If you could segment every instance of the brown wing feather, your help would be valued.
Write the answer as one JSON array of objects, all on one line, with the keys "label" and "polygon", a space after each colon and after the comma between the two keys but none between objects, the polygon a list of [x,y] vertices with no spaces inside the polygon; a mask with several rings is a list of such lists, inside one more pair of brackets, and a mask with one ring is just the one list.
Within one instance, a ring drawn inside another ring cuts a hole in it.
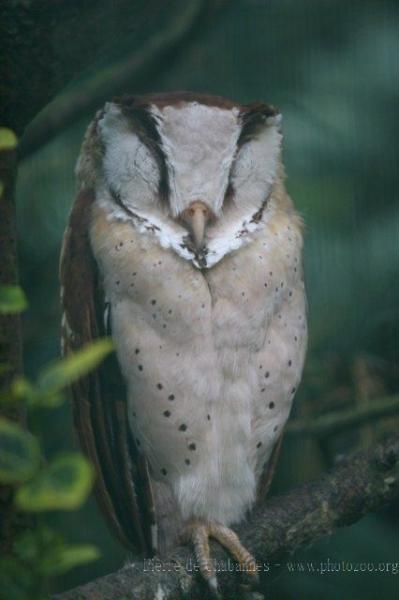
[{"label": "brown wing feather", "polygon": [[256,499],[257,503],[263,502],[267,495],[271,485],[278,461],[280,456],[283,438],[283,434],[281,434],[276,443],[274,447],[270,458],[263,472],[260,477],[257,489],[257,497]]},{"label": "brown wing feather", "polygon": [[[117,360],[114,354],[96,371],[72,386],[74,424],[81,447],[94,465],[97,475],[95,487],[96,496],[105,515],[122,543],[147,555],[152,553],[151,529],[155,522],[150,480],[145,459],[139,453],[130,434],[128,426],[125,389]],[[64,238],[60,274],[62,289],[63,318],[62,337],[64,355],[74,351],[96,338],[105,334],[103,323],[103,312],[105,305],[95,261],[91,249],[89,237],[89,221],[94,194],[91,189],[80,192],[75,202]]]}]

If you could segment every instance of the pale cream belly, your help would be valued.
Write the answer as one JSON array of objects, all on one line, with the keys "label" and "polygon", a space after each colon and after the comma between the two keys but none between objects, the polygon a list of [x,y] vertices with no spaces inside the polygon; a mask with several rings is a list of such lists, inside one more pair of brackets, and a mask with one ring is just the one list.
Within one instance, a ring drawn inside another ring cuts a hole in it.
[{"label": "pale cream belly", "polygon": [[[113,329],[118,346],[119,360],[129,383],[129,419],[138,446],[149,460],[152,477],[169,485],[172,489],[184,518],[206,516],[227,524],[238,521],[251,505],[255,496],[256,483],[290,412],[291,403],[301,374],[306,335],[303,291],[292,286],[283,289],[279,280],[278,301],[275,285],[270,299],[263,282],[260,284],[246,269],[245,274],[232,275],[226,283],[220,279],[216,268],[206,274],[206,281],[201,273],[195,272],[189,284],[177,286],[177,292],[165,293],[156,278],[152,287],[147,277],[145,301],[121,296],[113,303]],[[273,276],[268,275],[271,287],[273,285]],[[226,268],[221,279],[226,280]],[[232,274],[236,261],[232,261]]]},{"label": "pale cream belly", "polygon": [[240,520],[255,497],[256,483],[287,418],[301,374],[306,343],[305,295],[300,269],[300,236],[290,232],[293,242],[289,252],[283,251],[279,239],[273,244],[265,243],[262,233],[249,245],[226,257],[209,270],[202,272],[170,250],[162,249],[151,239],[129,230],[129,237],[121,244],[113,243],[96,256],[107,275],[104,282],[106,294],[111,306],[113,333],[121,366],[129,388],[129,420],[138,448],[148,459],[153,479],[172,491],[183,518],[203,515],[227,524]]}]

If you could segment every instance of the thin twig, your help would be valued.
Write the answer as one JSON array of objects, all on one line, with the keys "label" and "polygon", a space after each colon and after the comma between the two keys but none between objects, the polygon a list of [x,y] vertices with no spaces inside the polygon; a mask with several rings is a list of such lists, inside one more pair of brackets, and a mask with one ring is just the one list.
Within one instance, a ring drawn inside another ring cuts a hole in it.
[{"label": "thin twig", "polygon": [[192,36],[195,28],[202,18],[207,2],[203,0],[193,0],[183,3],[181,13],[165,28],[153,35],[141,50],[116,63],[112,63],[95,74],[81,85],[65,92],[53,102],[49,104],[41,114],[30,126],[21,140],[19,151],[19,159],[24,159],[40,148],[66,128],[88,113],[97,109],[108,99],[116,94],[136,89],[142,77],[149,77],[154,68],[159,69],[161,64],[170,59],[171,53],[175,51]]},{"label": "thin twig", "polygon": [[372,420],[399,414],[399,395],[394,395],[384,398],[374,399],[368,404],[358,406],[355,408],[333,412],[327,414],[313,419],[301,419],[295,420],[288,424],[286,430],[287,434],[295,436],[309,436],[320,437],[333,434],[357,427]]}]

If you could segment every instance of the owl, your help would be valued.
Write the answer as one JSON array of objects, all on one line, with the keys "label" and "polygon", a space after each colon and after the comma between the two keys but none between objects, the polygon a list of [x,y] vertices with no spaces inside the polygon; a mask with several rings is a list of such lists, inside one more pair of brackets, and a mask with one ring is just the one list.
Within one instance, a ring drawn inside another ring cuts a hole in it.
[{"label": "owl", "polygon": [[258,102],[245,105],[216,96],[180,92],[116,98],[99,111],[88,128],[76,168],[78,191],[64,238],[61,263],[63,353],[70,353],[99,336],[111,335],[117,351],[94,373],[79,381],[73,388],[74,421],[80,442],[97,471],[96,491],[101,507],[122,543],[144,554],[165,556],[179,541],[192,542],[202,575],[213,590],[218,587],[208,542],[209,536],[219,541],[243,567],[254,573],[254,559],[231,530],[267,492],[282,435],[301,376],[307,340],[306,301],[301,258],[302,243],[301,220],[285,190],[281,148],[281,114],[271,106]]}]

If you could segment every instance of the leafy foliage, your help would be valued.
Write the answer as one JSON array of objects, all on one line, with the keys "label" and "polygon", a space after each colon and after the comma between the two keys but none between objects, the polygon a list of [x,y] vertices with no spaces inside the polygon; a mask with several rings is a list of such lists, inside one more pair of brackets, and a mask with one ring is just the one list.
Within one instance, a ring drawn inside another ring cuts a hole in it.
[{"label": "leafy foliage", "polygon": [[[0,484],[11,486],[14,493],[14,510],[22,513],[41,514],[56,510],[75,510],[84,503],[92,487],[94,476],[93,468],[82,454],[69,452],[56,456],[48,462],[43,454],[39,439],[23,429],[20,425],[0,416]],[[33,527],[25,530],[15,538],[11,552],[0,558],[0,597],[9,600],[38,600],[44,598],[49,579],[62,574],[78,565],[95,559],[100,555],[94,546],[85,544],[68,544],[61,535],[38,520]],[[21,403],[31,412],[35,413],[41,409],[59,406],[64,400],[63,392],[65,388],[95,368],[113,348],[111,340],[102,339],[66,358],[57,360],[43,368],[35,383],[24,377],[19,377],[14,380],[9,391],[0,397],[2,405]],[[25,295],[18,286],[0,287],[0,311],[6,314],[20,312],[26,307]]]},{"label": "leafy foliage", "polygon": [[30,479],[38,468],[40,460],[40,449],[37,439],[17,425],[6,419],[0,417],[0,482],[6,484],[23,482]]},{"label": "leafy foliage", "polygon": [[0,150],[12,150],[16,148],[18,143],[17,137],[13,131],[9,129],[4,127],[0,127]]},{"label": "leafy foliage", "polygon": [[23,291],[19,286],[9,285],[5,285],[0,287],[0,314],[10,314],[17,313],[23,311],[27,307],[27,303],[25,295]]},{"label": "leafy foliage", "polygon": [[71,355],[64,359],[57,361],[45,368],[39,376],[38,383],[39,392],[46,395],[57,394],[59,390],[72,383],[89,372],[98,365],[113,348],[112,341],[108,339],[102,339],[94,342],[82,350],[78,353]]},{"label": "leafy foliage", "polygon": [[24,511],[40,512],[48,510],[60,509],[67,510],[78,508],[86,498],[91,488],[93,477],[92,469],[85,459],[79,454],[70,454],[56,458],[48,467],[42,470],[33,480],[20,487],[16,495],[15,501],[18,508]]}]

